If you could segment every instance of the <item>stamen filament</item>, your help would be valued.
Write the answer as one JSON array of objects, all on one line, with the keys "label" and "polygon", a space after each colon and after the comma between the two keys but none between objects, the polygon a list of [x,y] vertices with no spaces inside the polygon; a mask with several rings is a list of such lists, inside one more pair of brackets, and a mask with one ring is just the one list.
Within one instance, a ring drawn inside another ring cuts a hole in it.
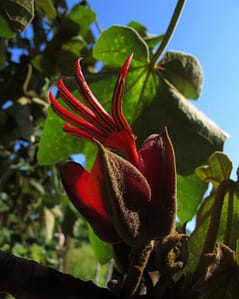
[{"label": "stamen filament", "polygon": [[112,100],[112,115],[118,126],[119,130],[126,129],[127,132],[132,136],[134,136],[133,132],[126,119],[124,116],[122,109],[122,100],[125,83],[126,76],[128,71],[131,60],[132,60],[133,54],[131,54],[127,59],[124,64],[122,68],[116,84]]},{"label": "stamen filament", "polygon": [[86,131],[84,131],[78,128],[72,127],[69,123],[65,123],[64,127],[63,128],[64,131],[72,136],[78,137],[83,138],[81,137],[88,139],[90,141],[95,142],[95,140],[97,140],[102,143],[104,142],[105,138],[105,136],[98,135],[96,132],[93,137],[92,133],[88,133],[86,129]]},{"label": "stamen filament", "polygon": [[107,136],[104,131],[100,130],[96,127],[87,121],[78,117],[74,114],[70,112],[64,108],[58,103],[50,91],[49,95],[51,103],[51,105],[54,111],[63,119],[68,122],[72,125],[78,128],[91,134],[92,136],[98,138],[96,137],[101,136],[102,139],[102,135],[106,137]]},{"label": "stamen filament", "polygon": [[100,127],[102,130],[106,130],[109,133],[113,131],[107,126],[106,128],[104,123],[103,125],[101,121],[101,120],[98,119],[96,114],[90,109],[86,106],[81,103],[78,99],[74,97],[71,93],[66,87],[61,78],[58,83],[58,86],[61,97],[67,105],[89,122],[96,126],[96,127]]},{"label": "stamen filament", "polygon": [[90,89],[81,70],[81,68],[80,63],[81,59],[78,59],[75,66],[76,80],[77,86],[80,93],[82,97],[93,111],[94,111],[97,116],[106,126],[110,127],[112,132],[116,130],[115,129],[116,125],[114,120],[107,112],[98,101],[93,94]]}]

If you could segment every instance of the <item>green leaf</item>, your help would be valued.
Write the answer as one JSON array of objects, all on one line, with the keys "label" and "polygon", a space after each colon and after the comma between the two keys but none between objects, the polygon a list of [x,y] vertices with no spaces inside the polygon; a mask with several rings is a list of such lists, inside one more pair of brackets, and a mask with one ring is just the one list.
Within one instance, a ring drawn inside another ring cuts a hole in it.
[{"label": "green leaf", "polygon": [[[143,105],[148,102],[150,102],[152,96],[156,93],[157,89],[158,79],[154,74],[148,72],[147,68],[136,68],[130,67],[126,82],[123,98],[123,110],[126,117],[129,123],[132,123],[137,116],[139,116]],[[110,111],[111,111],[111,101],[108,100],[112,98],[115,84],[120,70],[113,71],[111,71],[100,80],[96,81],[90,85],[94,93],[101,102],[104,107]]]},{"label": "green leaf", "polygon": [[188,176],[184,176],[178,175],[177,178],[177,193],[178,211],[177,215],[179,218],[181,223],[183,224],[192,219],[195,215],[199,205],[207,189],[208,185],[207,183],[201,181],[195,173],[191,174],[193,175]]},{"label": "green leaf", "polygon": [[224,132],[213,122],[184,97],[183,97],[181,93],[170,84],[166,82],[160,82],[157,93],[150,105],[146,105],[134,124],[134,128],[140,145],[145,138],[145,136],[160,132],[167,126],[171,138],[174,146],[177,163],[177,172],[182,175],[189,175],[193,173],[195,168],[205,163],[211,154],[218,150],[222,150],[224,141],[229,136]]},{"label": "green leaf", "polygon": [[94,232],[90,226],[88,226],[89,230],[89,236],[90,242],[94,252],[97,259],[100,264],[105,264],[111,260],[113,254],[112,253],[112,246],[109,244],[104,242],[97,237]]},{"label": "green leaf", "polygon": [[144,40],[147,44],[150,49],[152,49],[158,44],[161,42],[164,36],[165,35],[156,35],[148,34],[147,32],[147,28],[143,25],[140,23],[136,21],[131,21],[128,25],[128,27],[130,27],[136,30]]},{"label": "green leaf", "polygon": [[55,18],[56,16],[56,10],[53,4],[52,0],[35,0],[35,3],[36,11],[40,13],[45,16],[45,15],[49,17],[50,18]]},{"label": "green leaf", "polygon": [[90,26],[96,19],[96,14],[90,8],[86,7],[81,4],[74,5],[71,11],[68,16],[69,20],[73,21],[75,23],[79,26],[79,31],[82,36],[85,36],[88,32],[90,30]]},{"label": "green leaf", "polygon": [[198,60],[198,59],[193,56],[183,53],[179,52],[175,52],[169,51],[171,52],[167,52],[160,62],[158,66],[160,71],[167,80],[176,88],[187,98],[193,99],[197,99],[201,93],[203,77],[202,69]]},{"label": "green leaf", "polygon": [[127,26],[136,30],[140,35],[140,36],[144,38],[147,34],[147,28],[139,22],[135,21],[131,21]]},{"label": "green leaf", "polygon": [[1,7],[3,12],[2,16],[4,15],[5,18],[9,24],[12,31],[16,33],[18,33],[24,30],[34,17],[34,0],[5,0],[3,5],[2,3]]},{"label": "green leaf", "polygon": [[35,243],[30,246],[29,246],[27,254],[28,255],[24,258],[30,258],[28,259],[33,260],[39,263],[45,263],[46,261],[46,254],[45,250],[42,245],[39,245]]},{"label": "green leaf", "polygon": [[152,49],[163,40],[164,35],[162,34],[160,35],[148,34],[147,29],[145,26],[140,23],[136,21],[131,21],[128,25],[128,27],[135,29],[144,40],[150,49]]},{"label": "green leaf", "polygon": [[232,167],[232,162],[227,155],[222,152],[216,152],[210,156],[208,163],[208,165],[197,168],[196,171],[197,174],[201,179],[202,180],[206,182],[211,182],[216,187],[225,179],[229,179],[230,177],[233,166]]},{"label": "green leaf", "polygon": [[127,57],[133,52],[134,54],[134,58],[131,65],[133,67],[145,65],[149,62],[149,50],[147,45],[143,39],[135,29],[129,27],[123,26],[113,26],[106,30],[103,31],[97,42],[93,51],[93,54],[95,58],[102,61],[105,65],[109,65],[112,67],[121,67]]}]

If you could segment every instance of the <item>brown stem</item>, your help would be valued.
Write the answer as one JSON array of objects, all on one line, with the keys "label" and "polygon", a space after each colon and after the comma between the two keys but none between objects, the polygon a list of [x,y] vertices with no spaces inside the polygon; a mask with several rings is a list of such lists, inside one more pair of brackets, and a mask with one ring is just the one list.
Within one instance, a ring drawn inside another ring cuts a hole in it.
[{"label": "brown stem", "polygon": [[122,297],[125,298],[132,298],[136,295],[140,285],[144,271],[149,259],[152,250],[154,246],[154,241],[150,241],[150,242],[140,249],[132,249],[131,260],[130,268],[127,275],[123,285],[122,292]]},{"label": "brown stem", "polygon": [[202,266],[205,254],[213,252],[215,247],[220,221],[223,204],[226,193],[231,190],[231,189],[234,185],[233,181],[229,179],[224,179],[220,184],[216,192],[215,198],[212,209],[211,217],[207,234],[203,249],[196,269],[195,271],[194,278],[198,278],[201,275],[203,267]]},{"label": "brown stem", "polygon": [[233,217],[233,206],[234,208],[233,200],[234,192],[233,188],[230,188],[229,192],[228,205],[227,218],[226,229],[224,239],[224,243],[229,246],[230,246],[231,234],[232,225]]}]

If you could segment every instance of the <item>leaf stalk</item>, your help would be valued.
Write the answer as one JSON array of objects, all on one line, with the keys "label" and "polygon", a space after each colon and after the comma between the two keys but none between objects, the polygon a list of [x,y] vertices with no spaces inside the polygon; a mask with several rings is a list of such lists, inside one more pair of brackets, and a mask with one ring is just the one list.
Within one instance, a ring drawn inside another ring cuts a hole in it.
[{"label": "leaf stalk", "polygon": [[186,0],[178,0],[178,1],[168,27],[163,39],[159,47],[156,51],[151,60],[150,65],[152,67],[154,67],[161,55],[167,46],[172,36],[177,24],[182,12]]}]

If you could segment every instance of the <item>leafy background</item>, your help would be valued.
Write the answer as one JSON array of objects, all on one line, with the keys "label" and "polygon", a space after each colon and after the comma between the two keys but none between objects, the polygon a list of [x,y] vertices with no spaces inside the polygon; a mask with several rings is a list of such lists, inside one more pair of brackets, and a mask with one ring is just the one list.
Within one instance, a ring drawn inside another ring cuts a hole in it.
[{"label": "leafy background", "polygon": [[[163,54],[155,65],[151,63],[155,57],[155,51],[162,40],[164,32],[149,36],[146,25],[134,20],[127,24],[110,26],[97,36],[91,25],[96,21],[97,14],[83,1],[68,9],[66,1],[6,1],[0,12],[0,30],[1,42],[0,99],[1,103],[0,116],[1,148],[0,217],[1,233],[0,240],[1,248],[23,257],[30,258],[87,279],[94,279],[100,284],[104,284],[112,255],[111,247],[98,239],[78,213],[71,205],[63,190],[56,167],[74,154],[84,153],[86,160],[86,166],[89,170],[94,160],[95,148],[81,140],[77,140],[63,133],[62,128],[63,123],[49,108],[48,89],[56,84],[60,75],[70,76],[66,81],[74,94],[73,66],[76,58],[84,55],[83,69],[92,90],[105,107],[110,111],[110,100],[119,69],[128,55],[133,51],[134,57],[128,74],[124,97],[124,113],[138,135],[138,147],[149,134],[158,132],[167,126],[175,148],[177,162],[178,184],[178,227],[182,229],[183,225],[196,216],[196,227],[189,238],[189,262],[185,271],[194,271],[199,259],[209,225],[217,191],[221,182],[230,178],[232,170],[232,161],[222,152],[224,143],[228,136],[220,127],[198,109],[192,101],[197,99],[201,96],[203,77],[202,66],[197,58],[176,48]],[[233,228],[238,228],[238,184],[236,180],[232,195],[226,194],[221,212],[221,222],[217,232],[217,239],[230,245],[233,250],[237,250],[238,232]],[[82,261],[85,251],[89,252],[85,271]],[[209,182],[213,187],[211,193],[204,197]],[[18,62],[14,58],[17,49],[20,53]],[[28,34],[22,32],[27,25]],[[76,267],[76,259],[82,267]]]}]

